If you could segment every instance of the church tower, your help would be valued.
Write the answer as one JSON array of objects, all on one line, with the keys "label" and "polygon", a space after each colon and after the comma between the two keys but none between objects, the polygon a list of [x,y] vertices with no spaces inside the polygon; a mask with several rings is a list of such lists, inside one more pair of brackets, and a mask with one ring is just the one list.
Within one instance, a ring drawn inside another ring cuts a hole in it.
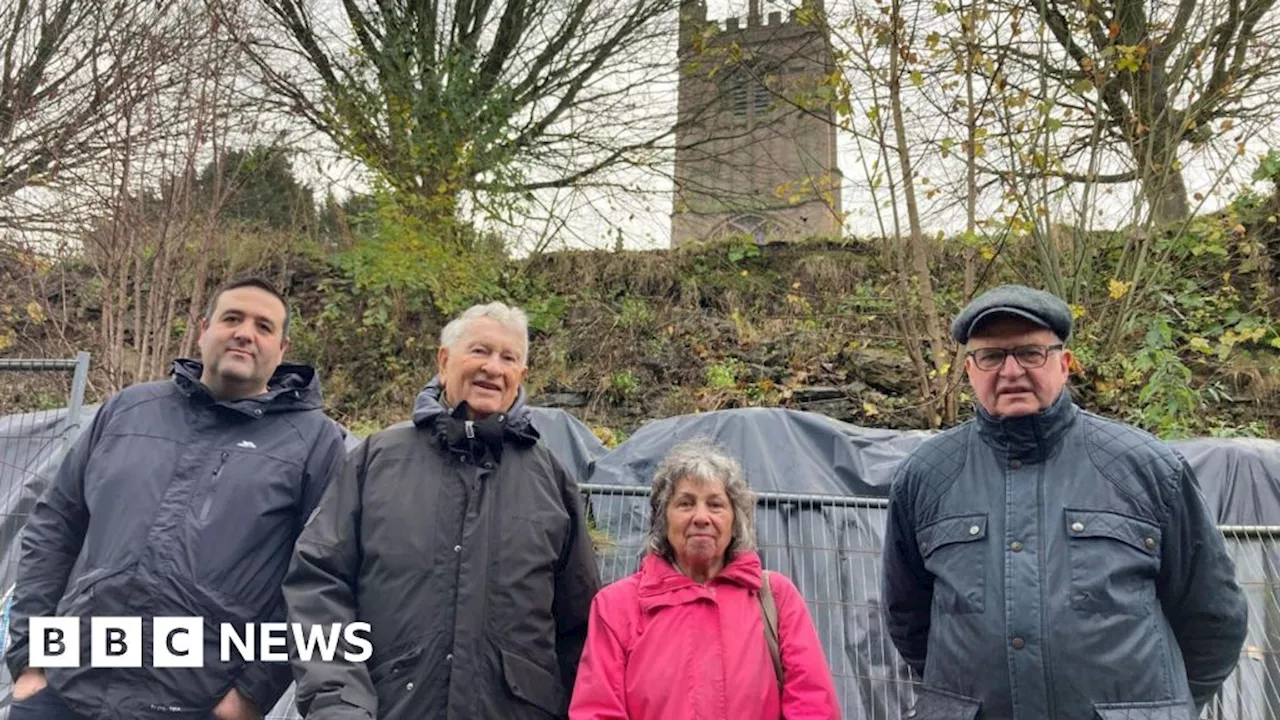
[{"label": "church tower", "polygon": [[779,11],[761,18],[760,0],[751,0],[745,25],[737,18],[708,22],[705,0],[684,0],[681,4],[679,48],[680,65],[675,164],[675,193],[672,218],[672,245],[746,233],[758,243],[797,240],[816,235],[837,236],[841,233],[841,175],[837,165],[835,112],[830,101],[835,63],[826,29],[823,0],[805,0],[784,19]]}]

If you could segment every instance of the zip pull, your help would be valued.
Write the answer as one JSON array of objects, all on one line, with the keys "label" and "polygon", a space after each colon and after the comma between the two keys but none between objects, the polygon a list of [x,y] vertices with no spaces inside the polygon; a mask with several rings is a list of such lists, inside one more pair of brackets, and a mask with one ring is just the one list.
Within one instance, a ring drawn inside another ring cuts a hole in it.
[{"label": "zip pull", "polygon": [[475,433],[473,423],[470,419],[465,422],[465,434],[468,439],[475,439]]},{"label": "zip pull", "polygon": [[205,496],[199,515],[201,521],[207,520],[212,504],[214,494],[217,488],[215,484],[229,456],[229,452],[223,451],[221,454],[221,459],[211,478],[210,487]]}]

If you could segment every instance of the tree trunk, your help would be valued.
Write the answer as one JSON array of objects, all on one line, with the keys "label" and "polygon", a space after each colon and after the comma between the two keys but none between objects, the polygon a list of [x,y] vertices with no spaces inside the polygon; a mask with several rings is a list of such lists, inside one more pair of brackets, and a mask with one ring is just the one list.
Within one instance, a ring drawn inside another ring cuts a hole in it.
[{"label": "tree trunk", "polygon": [[933,369],[937,371],[924,404],[925,419],[931,427],[938,427],[942,420],[941,414],[946,385],[946,373],[941,372],[947,365],[949,355],[941,329],[929,270],[929,253],[923,235],[914,185],[914,173],[909,150],[911,144],[906,132],[902,102],[900,56],[903,51],[901,33],[902,18],[900,0],[895,0],[889,20],[893,25],[893,43],[890,53],[889,92],[898,158],[903,177],[902,181],[909,223],[908,245],[911,251],[915,285],[920,301],[933,362]]},{"label": "tree trunk", "polygon": [[1143,195],[1149,206],[1152,219],[1158,224],[1174,222],[1184,220],[1190,215],[1190,206],[1187,188],[1181,171],[1170,168],[1161,168],[1148,171],[1142,182]]}]

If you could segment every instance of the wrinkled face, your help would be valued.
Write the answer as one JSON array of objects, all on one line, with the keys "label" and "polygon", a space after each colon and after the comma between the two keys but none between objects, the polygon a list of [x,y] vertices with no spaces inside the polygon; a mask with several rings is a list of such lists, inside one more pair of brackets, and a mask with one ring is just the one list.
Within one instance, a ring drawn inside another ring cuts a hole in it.
[{"label": "wrinkled face", "polygon": [[734,517],[732,504],[722,483],[717,481],[700,482],[689,478],[682,478],[677,483],[666,509],[667,539],[674,551],[676,562],[682,568],[717,569],[723,564],[726,552],[731,540]]},{"label": "wrinkled face", "polygon": [[[1034,346],[1051,347],[1061,344],[1058,337],[1051,331],[1021,318],[1001,316],[988,322],[970,337],[968,349],[971,354],[966,357],[966,372],[979,402],[990,415],[1002,417],[1022,416],[1036,413],[1052,405],[1067,383],[1072,356],[1068,349],[1050,349],[1042,353]],[[1021,347],[1021,352],[1008,354],[1000,365],[992,369],[984,369],[973,353],[989,352],[993,348],[1012,350]],[[1042,359],[1044,363],[1038,367],[1024,367],[1024,364],[1034,365]]]},{"label": "wrinkled face", "polygon": [[519,332],[509,329],[491,318],[479,318],[469,323],[465,333],[452,347],[441,347],[438,358],[439,370],[444,386],[446,402],[453,408],[465,401],[475,418],[508,411],[517,397],[519,388],[527,373],[523,351],[524,339]]},{"label": "wrinkled face", "polygon": [[218,299],[210,319],[201,319],[198,345],[203,365],[202,381],[219,397],[243,397],[265,391],[269,380],[279,365],[288,346],[288,341],[282,336],[286,310],[281,301],[270,293],[256,287],[242,287],[223,292]]}]

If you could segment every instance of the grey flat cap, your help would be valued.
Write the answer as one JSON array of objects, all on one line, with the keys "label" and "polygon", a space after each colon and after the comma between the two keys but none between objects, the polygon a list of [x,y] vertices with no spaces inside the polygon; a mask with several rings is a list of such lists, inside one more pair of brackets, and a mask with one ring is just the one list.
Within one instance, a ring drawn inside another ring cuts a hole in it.
[{"label": "grey flat cap", "polygon": [[1056,296],[1049,293],[1024,286],[1011,284],[999,286],[987,291],[970,302],[955,318],[951,327],[952,338],[964,345],[978,324],[996,315],[1007,314],[1018,316],[1051,330],[1064,342],[1069,338],[1072,327],[1072,314],[1066,303]]}]

